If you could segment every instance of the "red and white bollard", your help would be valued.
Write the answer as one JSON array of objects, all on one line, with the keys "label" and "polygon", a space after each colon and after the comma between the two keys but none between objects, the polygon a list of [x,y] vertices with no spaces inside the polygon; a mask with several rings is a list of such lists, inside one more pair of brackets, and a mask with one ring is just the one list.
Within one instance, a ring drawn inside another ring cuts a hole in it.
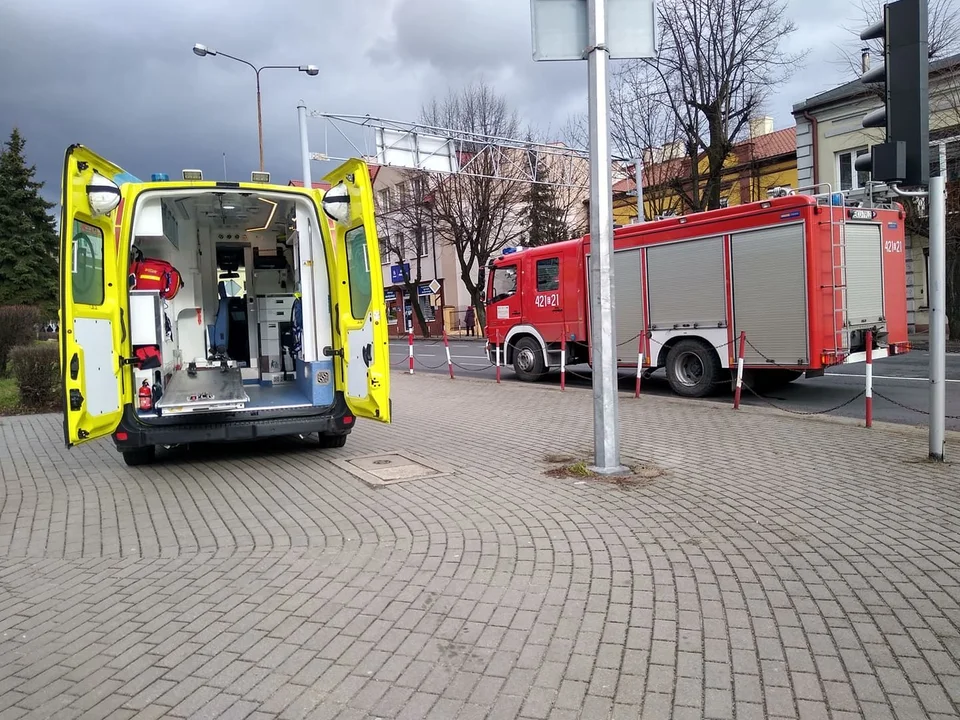
[{"label": "red and white bollard", "polygon": [[447,333],[445,329],[443,331],[443,340],[445,348],[447,362],[449,370],[450,379],[453,380],[454,378],[454,372],[451,357]]},{"label": "red and white bollard", "polygon": [[499,384],[501,381],[501,361],[500,339],[499,330],[496,333],[496,343],[495,347],[496,357],[496,382]]},{"label": "red and white bollard", "polygon": [[734,409],[739,409],[740,404],[742,384],[744,361],[746,339],[745,338],[745,331],[741,331],[739,339],[739,350],[737,362],[737,372],[735,392],[734,403]]},{"label": "red and white bollard", "polygon": [[560,384],[561,392],[565,390],[566,343],[566,338],[564,333],[561,340],[560,369]]},{"label": "red and white bollard", "polygon": [[865,423],[867,428],[872,428],[872,382],[873,384],[872,363],[873,357],[872,353],[873,335],[872,331],[866,331],[866,359],[865,382]]},{"label": "red and white bollard", "polygon": [[638,360],[635,391],[635,398],[639,398],[641,389],[641,381],[644,365],[644,352],[646,336],[642,332],[639,337],[638,346]]},{"label": "red and white bollard", "polygon": [[409,334],[409,374],[414,374],[414,336],[412,330]]}]

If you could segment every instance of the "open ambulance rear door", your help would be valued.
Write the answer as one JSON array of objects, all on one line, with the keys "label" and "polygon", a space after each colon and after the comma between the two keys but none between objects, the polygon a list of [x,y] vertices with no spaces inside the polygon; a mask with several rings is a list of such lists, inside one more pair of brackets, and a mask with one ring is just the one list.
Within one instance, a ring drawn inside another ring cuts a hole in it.
[{"label": "open ambulance rear door", "polygon": [[124,373],[122,349],[126,343],[128,330],[125,319],[126,295],[125,291],[126,273],[120,262],[127,256],[114,220],[122,196],[117,180],[125,171],[80,145],[74,145],[66,150],[62,189],[60,231],[60,356],[64,406],[64,437],[68,447],[111,434],[120,422],[124,405],[132,401],[132,388]]},{"label": "open ambulance rear door", "polygon": [[[334,222],[333,246],[336,259],[331,276],[331,295],[334,305],[334,352],[340,359],[336,373],[337,387],[344,391],[346,403],[354,415],[389,423],[391,414],[389,388],[389,342],[379,248],[374,212],[373,190],[367,165],[359,160],[349,160],[324,178],[332,187],[326,192],[314,191],[324,211]],[[324,234],[329,232],[328,223],[321,223]]]}]

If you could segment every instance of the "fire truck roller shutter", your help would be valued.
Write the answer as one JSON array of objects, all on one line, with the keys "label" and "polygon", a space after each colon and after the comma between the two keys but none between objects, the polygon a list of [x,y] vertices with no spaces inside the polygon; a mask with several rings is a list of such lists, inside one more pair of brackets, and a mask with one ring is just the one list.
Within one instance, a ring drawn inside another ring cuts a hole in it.
[{"label": "fire truck roller shutter", "polygon": [[[636,363],[637,340],[643,329],[643,313],[642,286],[640,274],[640,249],[633,248],[615,251],[613,257],[615,304],[615,341],[618,363]],[[587,282],[590,282],[590,265],[592,258],[589,254],[586,259],[586,270]],[[588,303],[588,310],[592,323],[592,303]]]},{"label": "fire truck roller shutter", "polygon": [[880,226],[876,224],[860,224],[848,223],[844,225],[845,239],[845,264],[847,279],[847,321],[851,327],[873,327],[884,317],[883,297],[882,242]]},{"label": "fire truck roller shutter", "polygon": [[720,327],[726,322],[723,246],[722,236],[650,247],[647,251],[647,265],[651,326],[657,329],[672,329],[676,326]]},{"label": "fire truck roller shutter", "polygon": [[801,222],[734,234],[732,238],[732,272],[734,303],[734,337],[744,330],[749,341],[745,354],[746,365],[769,366],[775,365],[800,366],[808,364],[808,340],[805,243],[804,226]]}]

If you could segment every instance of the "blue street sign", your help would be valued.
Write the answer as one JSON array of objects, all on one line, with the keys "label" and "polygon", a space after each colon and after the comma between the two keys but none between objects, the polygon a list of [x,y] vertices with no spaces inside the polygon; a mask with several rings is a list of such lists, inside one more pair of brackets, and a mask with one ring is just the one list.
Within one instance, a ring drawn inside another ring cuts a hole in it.
[{"label": "blue street sign", "polygon": [[404,283],[404,272],[409,278],[410,271],[410,267],[409,263],[404,263],[402,269],[400,265],[395,265],[391,266],[391,281],[395,284]]},{"label": "blue street sign", "polygon": [[418,296],[428,296],[433,294],[431,288],[429,284],[420,284],[418,287]]}]

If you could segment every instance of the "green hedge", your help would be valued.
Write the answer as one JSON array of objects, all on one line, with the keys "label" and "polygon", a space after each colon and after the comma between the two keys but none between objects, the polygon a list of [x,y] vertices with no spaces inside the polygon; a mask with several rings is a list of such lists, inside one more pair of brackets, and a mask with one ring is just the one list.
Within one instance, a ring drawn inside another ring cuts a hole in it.
[{"label": "green hedge", "polygon": [[17,346],[30,344],[36,336],[36,327],[40,321],[40,313],[38,308],[25,305],[13,305],[9,306],[0,306],[0,376],[5,376],[11,349]]},{"label": "green hedge", "polygon": [[13,374],[18,383],[21,406],[26,409],[57,409],[61,404],[59,358],[59,349],[56,344],[50,343],[16,347],[11,351],[10,358]]}]

